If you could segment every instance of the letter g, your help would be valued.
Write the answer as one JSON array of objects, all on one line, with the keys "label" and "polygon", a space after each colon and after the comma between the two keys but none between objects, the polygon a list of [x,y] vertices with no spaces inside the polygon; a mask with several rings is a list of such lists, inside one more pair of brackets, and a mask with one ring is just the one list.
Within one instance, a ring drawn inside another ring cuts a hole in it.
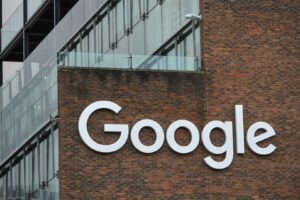
[{"label": "letter g", "polygon": [[98,101],[91,104],[86,108],[84,110],[80,116],[78,126],[79,133],[81,138],[83,141],[87,146],[95,151],[102,153],[110,153],[118,150],[124,146],[128,138],[129,133],[129,128],[127,124],[104,124],[104,132],[120,132],[120,136],[119,138],[115,143],[107,145],[100,144],[93,140],[90,136],[87,129],[87,124],[88,120],[92,113],[96,111],[96,110],[105,109],[112,111],[117,114],[121,109],[121,107],[117,104],[113,102],[109,101]]}]

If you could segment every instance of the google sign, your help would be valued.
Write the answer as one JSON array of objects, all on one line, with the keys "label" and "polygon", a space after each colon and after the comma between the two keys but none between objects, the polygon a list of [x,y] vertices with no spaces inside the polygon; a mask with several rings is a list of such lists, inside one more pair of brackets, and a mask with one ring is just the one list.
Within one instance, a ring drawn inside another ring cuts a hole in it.
[{"label": "google sign", "polygon": [[[170,148],[174,151],[180,154],[187,154],[195,150],[198,146],[201,140],[205,148],[211,153],[216,155],[225,154],[225,158],[221,161],[216,161],[210,156],[204,158],[205,163],[209,166],[215,169],[223,169],[227,167],[232,163],[234,155],[233,134],[233,124],[230,120],[225,122],[216,120],[208,122],[201,131],[201,138],[198,128],[190,121],[183,119],[177,120],[170,124],[165,135],[164,131],[159,123],[150,119],[143,119],[135,123],[130,132],[128,124],[104,124],[104,133],[120,133],[120,136],[116,142],[108,145],[100,144],[93,140],[90,136],[87,129],[87,122],[92,113],[98,110],[104,109],[109,110],[117,114],[123,109],[116,103],[109,101],[97,101],[86,107],[80,116],[78,126],[80,137],[87,146],[95,151],[102,153],[111,153],[120,149],[124,146],[129,136],[129,131],[132,143],[137,150],[143,153],[150,154],[158,151],[166,140]],[[272,153],[276,148],[273,144],[269,144],[265,147],[258,146],[258,143],[271,137],[277,135],[272,127],[272,126],[265,122],[257,122],[252,124],[247,131],[246,138],[247,143],[250,149],[257,154],[262,155],[267,155]],[[236,152],[239,154],[245,154],[243,105],[235,105],[235,124]],[[139,136],[141,130],[146,127],[153,129],[156,136],[155,142],[151,145],[145,145],[140,141]],[[191,139],[188,145],[183,146],[177,143],[175,139],[175,131],[180,128],[185,128],[191,135]],[[219,129],[225,134],[225,143],[221,146],[215,146],[210,139],[211,132],[215,129]],[[263,134],[256,135],[257,130],[264,130]]]}]

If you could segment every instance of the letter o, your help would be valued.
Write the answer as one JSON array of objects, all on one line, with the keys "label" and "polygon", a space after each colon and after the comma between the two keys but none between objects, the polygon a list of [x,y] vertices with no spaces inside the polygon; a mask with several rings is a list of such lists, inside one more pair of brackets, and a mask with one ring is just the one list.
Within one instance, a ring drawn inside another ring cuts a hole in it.
[{"label": "letter o", "polygon": [[[131,131],[131,140],[136,149],[141,152],[149,154],[157,151],[161,148],[164,142],[164,132],[162,128],[156,121],[149,119],[145,119],[137,122],[133,127]],[[152,129],[153,129],[156,135],[156,139],[153,145],[147,146],[141,143],[139,136],[141,129],[146,128],[144,127],[148,127]]]},{"label": "letter o", "polygon": [[[185,120],[177,120],[170,125],[167,131],[167,141],[170,147],[176,152],[182,154],[186,154],[191,152],[195,150],[195,147],[196,149],[198,145],[200,140],[199,132],[197,128],[192,122]],[[178,144],[175,139],[175,133],[178,128],[185,128],[190,132],[191,136],[191,141],[188,145],[184,146]]]}]

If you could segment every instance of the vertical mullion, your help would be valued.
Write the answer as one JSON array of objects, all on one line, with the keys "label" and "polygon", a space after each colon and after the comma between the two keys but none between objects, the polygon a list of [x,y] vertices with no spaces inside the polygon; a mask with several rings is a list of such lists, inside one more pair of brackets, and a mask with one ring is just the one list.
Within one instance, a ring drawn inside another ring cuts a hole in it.
[{"label": "vertical mullion", "polygon": [[90,33],[87,29],[87,32],[85,36],[86,38],[87,36],[86,43],[86,50],[85,48],[86,52],[85,55],[85,59],[87,59],[87,67],[89,67],[90,60],[89,62],[90,59],[89,58],[90,51],[89,46],[89,42],[90,38],[89,40],[90,34]]},{"label": "vertical mullion", "polygon": [[127,12],[126,11],[126,5],[125,7],[126,3],[125,5],[125,0],[122,0],[123,4],[123,24],[124,34],[126,34],[126,27],[127,29],[126,22],[126,18],[125,17]]},{"label": "vertical mullion", "polygon": [[95,64],[97,59],[97,39],[96,32],[97,34],[96,27],[96,19],[93,20],[93,25],[94,39],[94,43],[93,41],[94,45],[94,57],[93,55],[94,59],[94,63],[92,64]]},{"label": "vertical mullion", "polygon": [[50,153],[49,148],[50,147],[49,140],[49,135],[46,140],[47,144],[46,142],[47,147],[46,148],[46,178],[45,183],[47,184],[49,179],[49,175],[48,177],[49,171],[49,151]]},{"label": "vertical mullion", "polygon": [[12,161],[10,161],[10,166],[9,175],[10,183],[10,187],[8,191],[8,197],[12,198],[13,194],[12,196],[13,191],[12,182],[13,182],[12,179]]},{"label": "vertical mullion", "polygon": [[54,138],[55,140],[54,133],[53,122],[51,122],[51,131],[50,135],[51,133],[52,143],[52,151],[53,165],[52,164],[53,170],[53,178],[55,175],[55,154],[54,156],[55,152],[55,151],[54,147],[55,149]]},{"label": "vertical mullion", "polygon": [[82,37],[82,33],[81,31],[79,41],[80,53],[79,51],[80,57],[80,67],[83,67],[83,51],[82,44],[83,46],[82,41],[83,43]]},{"label": "vertical mullion", "polygon": [[34,177],[35,173],[34,175],[35,167],[35,151],[33,148],[32,153],[32,162],[31,160],[32,164],[32,169],[31,180],[32,178],[31,183],[31,188],[30,186],[31,190],[28,192],[31,193],[33,192],[34,184]]},{"label": "vertical mullion", "polygon": [[192,19],[193,23],[192,24],[192,31],[193,41],[193,45],[194,61],[194,70],[197,70],[198,66],[197,65],[197,60],[196,45],[196,39],[195,30],[196,22],[195,24],[195,19]]},{"label": "vertical mullion", "polygon": [[37,162],[38,166],[37,164],[38,170],[38,186],[42,185],[41,184],[40,179],[41,181],[41,174],[40,159],[40,139],[38,134],[37,139]]},{"label": "vertical mullion", "polygon": [[5,176],[5,183],[6,181],[5,186],[5,198],[8,199],[9,195],[8,197],[9,191],[9,184],[8,186],[9,182],[8,179],[9,181],[9,171]]},{"label": "vertical mullion", "polygon": [[103,29],[104,27],[102,19],[99,23],[100,23],[100,42],[101,40],[100,49],[100,57],[102,60],[103,52]]},{"label": "vertical mullion", "polygon": [[107,11],[107,15],[108,23],[108,38],[109,48],[111,48],[111,29],[110,31],[111,27],[110,22],[111,22],[110,17],[110,5],[107,5],[107,9],[106,7]]},{"label": "vertical mullion", "polygon": [[175,47],[174,45],[175,51],[176,65],[176,67],[177,71],[178,69],[178,36],[176,36],[175,41]]},{"label": "vertical mullion", "polygon": [[141,19],[143,14],[141,13],[143,13],[142,10],[141,0],[138,0],[138,4],[139,12],[140,19]]},{"label": "vertical mullion", "polygon": [[24,158],[23,162],[24,166],[24,171],[23,169],[24,173],[24,200],[26,197],[26,152],[24,147],[23,154],[23,160]]},{"label": "vertical mullion", "polygon": [[16,197],[18,199],[22,198],[21,197],[20,193],[21,195],[21,160],[19,164],[18,162],[18,175],[17,180],[18,178],[18,184],[17,185],[19,186],[17,192],[18,190]]},{"label": "vertical mullion", "polygon": [[77,61],[76,56],[77,58],[77,53],[78,49],[77,51],[77,45],[80,45],[75,43],[77,42],[75,42],[74,47],[74,65],[77,66]]},{"label": "vertical mullion", "polygon": [[116,4],[114,8],[115,12],[115,27],[114,25],[115,29],[115,48],[117,48],[118,36],[118,8],[117,10],[118,6],[117,5],[119,4]]},{"label": "vertical mullion", "polygon": [[132,31],[133,27],[133,0],[130,0],[130,28]]}]

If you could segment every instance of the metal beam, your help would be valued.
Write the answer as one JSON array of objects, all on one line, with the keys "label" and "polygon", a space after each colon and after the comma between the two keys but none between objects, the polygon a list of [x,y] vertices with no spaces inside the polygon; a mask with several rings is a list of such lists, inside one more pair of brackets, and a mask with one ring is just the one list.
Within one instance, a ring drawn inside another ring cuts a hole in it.
[{"label": "metal beam", "polygon": [[55,27],[60,20],[61,18],[61,1],[59,0],[53,0],[54,2],[54,25]]},{"label": "metal beam", "polygon": [[[29,36],[25,28],[24,28],[23,29],[23,59],[24,61],[29,54]],[[27,22],[27,0],[23,0],[23,26],[26,27],[25,26]]]},{"label": "metal beam", "polygon": [[23,34],[23,60],[24,60],[26,59],[30,52],[29,45],[29,35],[24,29]]}]

